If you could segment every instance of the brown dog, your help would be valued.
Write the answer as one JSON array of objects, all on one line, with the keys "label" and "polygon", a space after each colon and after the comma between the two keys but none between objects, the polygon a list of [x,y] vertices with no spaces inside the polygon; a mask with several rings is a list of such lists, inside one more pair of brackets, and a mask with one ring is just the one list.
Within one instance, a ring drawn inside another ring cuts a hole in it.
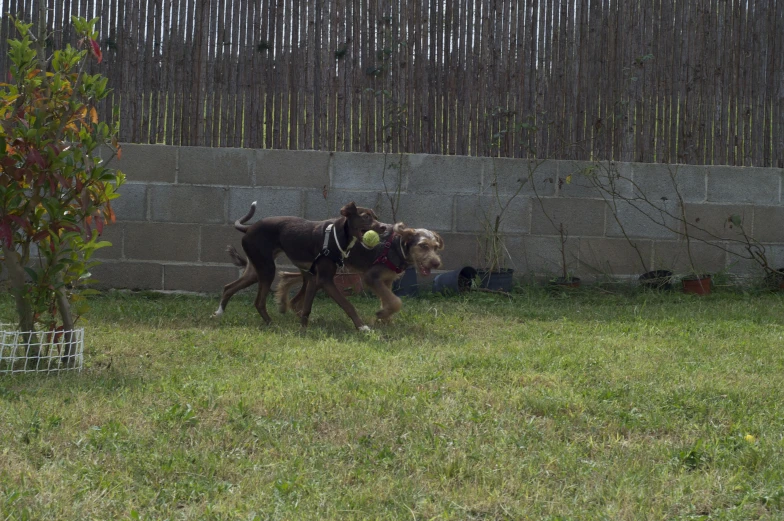
[{"label": "brown dog", "polygon": [[[437,253],[445,247],[443,241],[437,233],[429,230],[408,228],[401,222],[393,227],[393,232],[385,236],[377,246],[371,249],[363,247],[358,247],[346,261],[346,266],[353,271],[363,273],[365,283],[381,301],[381,308],[376,314],[379,319],[386,320],[390,318],[402,308],[402,300],[392,292],[392,283],[410,266],[415,266],[422,275],[428,276],[432,270],[440,267],[442,261]],[[312,278],[306,274],[282,272],[276,293],[280,311],[284,313],[290,308],[300,314],[303,310],[303,300],[310,290]],[[289,300],[290,290],[301,282],[302,287],[294,298]]]},{"label": "brown dog", "polygon": [[221,316],[231,296],[239,290],[258,282],[258,290],[254,305],[265,322],[269,324],[271,319],[266,309],[266,301],[276,272],[275,259],[279,253],[284,253],[294,265],[312,275],[313,282],[304,296],[301,314],[301,326],[306,328],[316,290],[322,287],[347,314],[359,330],[370,330],[359,317],[353,306],[335,285],[333,279],[337,268],[355,244],[355,239],[361,240],[364,233],[370,229],[383,234],[387,227],[378,222],[372,209],[358,207],[352,201],[341,209],[341,217],[324,221],[310,221],[297,217],[271,217],[262,219],[252,225],[244,225],[255,213],[255,201],[248,214],[235,222],[235,228],[245,233],[242,239],[242,247],[248,259],[245,271],[240,278],[224,287],[220,305],[214,316]]}]

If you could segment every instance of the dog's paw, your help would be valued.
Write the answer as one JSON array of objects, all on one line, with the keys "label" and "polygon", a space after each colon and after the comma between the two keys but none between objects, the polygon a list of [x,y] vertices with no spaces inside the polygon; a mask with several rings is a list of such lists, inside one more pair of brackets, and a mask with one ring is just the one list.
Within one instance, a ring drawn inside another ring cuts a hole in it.
[{"label": "dog's paw", "polygon": [[371,332],[372,330],[369,326],[365,325],[362,326],[357,329],[362,332]]},{"label": "dog's paw", "polygon": [[218,308],[211,316],[211,318],[220,318],[224,312],[225,311],[221,308]]}]

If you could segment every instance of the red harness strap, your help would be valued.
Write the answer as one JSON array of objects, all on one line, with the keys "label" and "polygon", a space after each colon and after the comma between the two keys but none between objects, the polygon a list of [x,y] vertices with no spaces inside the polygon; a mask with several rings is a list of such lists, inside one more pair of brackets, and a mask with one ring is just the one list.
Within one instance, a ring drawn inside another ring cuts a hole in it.
[{"label": "red harness strap", "polygon": [[374,260],[373,264],[383,264],[387,267],[392,270],[396,273],[402,273],[404,270],[398,266],[397,266],[389,259],[388,255],[390,250],[392,246],[392,242],[395,237],[394,231],[384,243],[384,248],[379,256]]}]

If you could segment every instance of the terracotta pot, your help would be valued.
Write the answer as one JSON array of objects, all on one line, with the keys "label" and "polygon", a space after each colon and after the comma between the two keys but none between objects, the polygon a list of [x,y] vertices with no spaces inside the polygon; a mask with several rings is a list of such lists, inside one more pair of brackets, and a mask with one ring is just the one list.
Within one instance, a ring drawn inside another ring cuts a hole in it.
[{"label": "terracotta pot", "polygon": [[581,284],[581,279],[577,277],[569,277],[565,278],[563,277],[559,277],[549,281],[549,285],[559,288],[579,288]]},{"label": "terracotta pot", "polygon": [[705,274],[701,275],[691,276],[682,279],[683,292],[699,295],[706,295],[711,293],[712,280],[710,275]]},{"label": "terracotta pot", "polygon": [[362,275],[358,273],[339,273],[335,275],[334,280],[335,285],[346,295],[354,295],[362,293],[364,290],[364,286],[362,280]]}]

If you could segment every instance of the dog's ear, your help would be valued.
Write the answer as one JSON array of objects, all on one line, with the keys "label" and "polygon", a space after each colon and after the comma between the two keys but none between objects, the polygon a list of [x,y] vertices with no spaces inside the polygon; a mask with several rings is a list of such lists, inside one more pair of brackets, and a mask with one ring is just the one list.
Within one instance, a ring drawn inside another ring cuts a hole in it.
[{"label": "dog's ear", "polygon": [[357,213],[357,208],[356,203],[352,201],[341,208],[340,214],[345,217],[347,217],[351,215],[356,215]]},{"label": "dog's ear", "polygon": [[399,223],[395,225],[395,232],[401,236],[401,243],[406,247],[404,248],[409,249],[415,245],[419,240],[418,236],[415,229],[408,228],[407,229],[403,223]]},{"label": "dog's ear", "polygon": [[443,240],[439,234],[435,232],[432,232],[437,242],[437,248],[438,250],[442,250],[444,248],[444,244]]}]

